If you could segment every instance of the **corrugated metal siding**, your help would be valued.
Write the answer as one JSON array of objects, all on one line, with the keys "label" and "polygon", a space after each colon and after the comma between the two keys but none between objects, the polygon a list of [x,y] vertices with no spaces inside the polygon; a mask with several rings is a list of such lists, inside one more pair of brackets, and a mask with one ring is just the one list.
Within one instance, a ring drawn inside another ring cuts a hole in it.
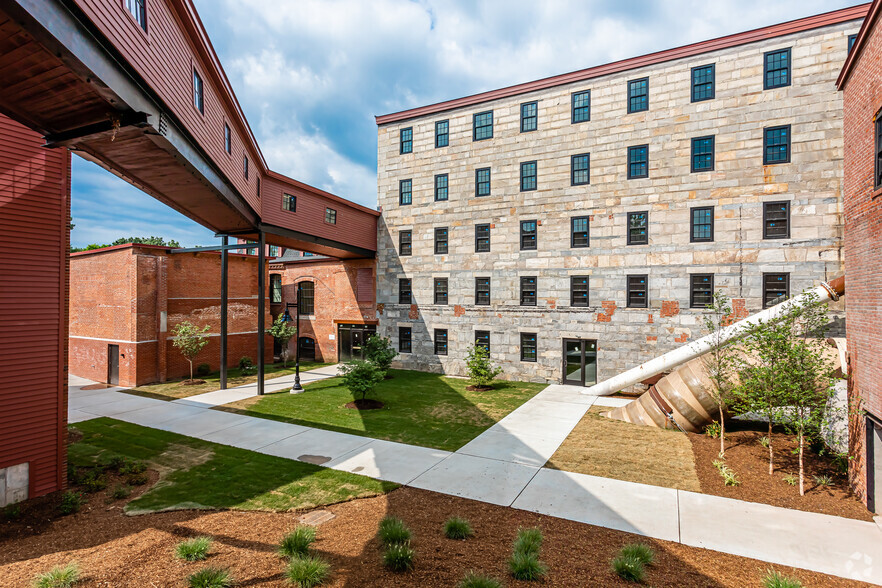
[{"label": "corrugated metal siding", "polygon": [[25,462],[30,462],[30,496],[37,496],[61,489],[64,483],[64,447],[66,416],[66,366],[68,261],[70,204],[70,154],[65,150],[41,149],[41,137],[0,114],[0,277],[0,372],[4,378],[0,390],[0,468]]}]

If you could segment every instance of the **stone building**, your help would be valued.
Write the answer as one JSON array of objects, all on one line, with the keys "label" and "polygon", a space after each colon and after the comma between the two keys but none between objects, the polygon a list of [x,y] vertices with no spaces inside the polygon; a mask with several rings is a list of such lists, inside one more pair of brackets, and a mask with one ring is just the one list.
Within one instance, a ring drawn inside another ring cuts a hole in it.
[{"label": "stone building", "polygon": [[[132,386],[189,376],[189,363],[172,344],[172,331],[178,323],[188,320],[199,327],[210,326],[209,342],[194,361],[194,366],[207,362],[213,371],[220,367],[220,320],[221,256],[216,253],[170,253],[167,247],[130,244],[70,254],[70,280],[69,369],[71,374],[102,382]],[[257,361],[257,258],[253,256],[229,254],[228,356],[229,366],[235,366],[243,355]],[[272,346],[267,344],[265,361],[272,362]]]},{"label": "stone building", "polygon": [[842,272],[842,99],[834,84],[867,8],[859,6],[428,106],[378,117],[378,197],[382,212],[378,238],[377,293],[381,332],[394,340],[404,367],[463,374],[467,349],[477,342],[485,344],[508,378],[590,385],[701,336],[704,307],[715,289],[731,297],[739,317]]}]

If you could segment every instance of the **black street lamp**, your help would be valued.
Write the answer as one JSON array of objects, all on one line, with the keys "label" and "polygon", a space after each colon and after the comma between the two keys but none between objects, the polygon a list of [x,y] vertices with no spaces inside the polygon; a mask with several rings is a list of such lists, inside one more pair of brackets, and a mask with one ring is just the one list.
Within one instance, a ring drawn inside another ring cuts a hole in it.
[{"label": "black street lamp", "polygon": [[286,303],[286,307],[282,319],[283,322],[293,322],[288,308],[296,307],[296,322],[295,345],[295,380],[290,392],[293,393],[299,393],[303,391],[300,381],[299,365],[300,355],[299,349],[300,319],[300,307],[299,303],[300,295],[300,286],[298,283],[297,292],[297,298],[295,302],[290,302]]}]

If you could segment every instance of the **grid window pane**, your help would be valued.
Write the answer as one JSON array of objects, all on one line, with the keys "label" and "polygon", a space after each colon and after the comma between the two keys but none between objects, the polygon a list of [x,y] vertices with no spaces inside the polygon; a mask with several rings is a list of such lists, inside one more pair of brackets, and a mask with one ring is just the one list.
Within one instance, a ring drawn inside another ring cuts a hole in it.
[{"label": "grid window pane", "polygon": [[714,278],[713,274],[692,274],[690,277],[691,282],[690,287],[690,308],[705,308],[713,303]]},{"label": "grid window pane", "polygon": [[401,180],[399,184],[399,201],[400,205],[412,205],[412,179],[407,179],[405,180]]},{"label": "grid window pane", "polygon": [[628,226],[627,245],[643,245],[648,244],[648,212],[633,212],[628,214]]},{"label": "grid window pane", "polygon": [[479,224],[475,226],[475,252],[490,252],[490,235],[491,229],[490,224]]},{"label": "grid window pane", "polygon": [[715,140],[713,136],[693,138],[691,142],[692,151],[691,162],[691,172],[714,171],[714,154]]},{"label": "grid window pane", "polygon": [[298,301],[300,313],[304,315],[314,315],[314,283],[310,281],[305,282],[300,282],[297,287],[298,295]]},{"label": "grid window pane", "polygon": [[476,196],[478,197],[489,196],[491,192],[491,172],[490,168],[482,168],[476,170]]},{"label": "grid window pane", "polygon": [[691,209],[690,222],[691,242],[710,242],[714,240],[713,227],[714,216],[713,215],[713,207],[697,207]]},{"label": "grid window pane", "polygon": [[448,174],[435,175],[434,192],[434,197],[435,201],[448,201]]},{"label": "grid window pane", "polygon": [[537,129],[538,113],[538,106],[537,102],[529,102],[521,105],[521,132],[535,131]]},{"label": "grid window pane", "polygon": [[785,126],[775,127],[764,129],[764,165],[782,163],[786,163],[790,161],[790,125]]},{"label": "grid window pane", "polygon": [[271,290],[271,303],[277,304],[282,302],[282,293],[281,274],[270,274]]},{"label": "grid window pane", "polygon": [[789,222],[790,218],[789,211],[789,202],[772,202],[764,203],[763,215],[764,229],[763,239],[789,238],[790,234],[790,229]]},{"label": "grid window pane", "polygon": [[628,113],[634,113],[648,110],[648,78],[641,78],[643,79],[633,80],[628,82]]},{"label": "grid window pane", "polygon": [[400,154],[412,153],[413,133],[412,128],[406,128],[400,130]]},{"label": "grid window pane", "polygon": [[589,307],[589,292],[588,288],[589,280],[588,276],[571,276],[571,306],[576,307]]},{"label": "grid window pane", "polygon": [[590,120],[590,91],[585,91],[572,94],[572,123],[586,122]]},{"label": "grid window pane", "polygon": [[331,224],[336,224],[337,216],[337,211],[330,208],[326,208],[325,222]]},{"label": "grid window pane", "polygon": [[204,113],[204,107],[203,82],[201,77],[195,69],[193,71],[193,99],[195,108],[201,113]]},{"label": "grid window pane", "polygon": [[436,122],[435,127],[435,148],[445,147],[449,145],[449,122],[445,120]]},{"label": "grid window pane", "polygon": [[571,247],[576,248],[582,248],[589,247],[589,217],[576,217],[571,219]]},{"label": "grid window pane", "polygon": [[537,250],[537,221],[521,221],[521,239],[520,250]]},{"label": "grid window pane", "polygon": [[628,148],[628,179],[643,178],[648,178],[648,145],[633,146]]},{"label": "grid window pane", "polygon": [[521,333],[521,361],[533,362],[537,362],[537,337],[535,333]]},{"label": "grid window pane", "polygon": [[434,329],[434,351],[436,355],[448,355],[448,331],[445,329]]},{"label": "grid window pane", "polygon": [[231,132],[229,127],[225,122],[224,129],[224,140],[225,150],[229,155],[231,152]]},{"label": "grid window pane", "polygon": [[399,304],[404,304],[408,305],[412,304],[412,294],[411,279],[403,279],[399,279]]},{"label": "grid window pane", "polygon": [[399,353],[412,353],[412,332],[410,327],[399,327]]},{"label": "grid window pane", "polygon": [[571,185],[584,185],[590,183],[590,154],[580,154],[572,156],[571,161]]},{"label": "grid window pane", "polygon": [[489,354],[490,351],[490,331],[475,331],[475,345],[483,347]]},{"label": "grid window pane", "polygon": [[434,303],[440,305],[444,305],[448,304],[448,278],[436,278],[434,281]]},{"label": "grid window pane", "polygon": [[648,279],[646,275],[633,275],[627,277],[627,306],[637,308],[648,308]]},{"label": "grid window pane", "polygon": [[435,239],[434,248],[435,254],[448,254],[448,230],[445,226],[444,228],[436,228],[434,232]]},{"label": "grid window pane", "polygon": [[292,212],[296,212],[296,196],[287,193],[283,195],[283,206],[284,210],[290,211]]},{"label": "grid window pane", "polygon": [[491,301],[491,292],[490,277],[485,277],[483,278],[476,278],[475,303],[477,305],[490,305]]},{"label": "grid window pane", "polygon": [[522,162],[520,166],[520,191],[531,191],[537,189],[537,164],[535,160],[530,162]]},{"label": "grid window pane", "polygon": [[412,256],[412,231],[408,230],[399,232],[399,255],[404,256]]},{"label": "grid window pane", "polygon": [[692,89],[691,98],[692,102],[704,101],[715,98],[715,65],[709,65],[692,68]]},{"label": "grid window pane", "polygon": [[789,273],[765,273],[763,276],[763,307],[766,308],[776,305],[789,297]]},{"label": "grid window pane", "polygon": [[781,50],[769,52],[764,54],[764,89],[769,89],[786,86],[790,85],[790,48]]},{"label": "grid window pane", "polygon": [[520,277],[520,306],[537,306],[537,277]]},{"label": "grid window pane", "polygon": [[493,112],[491,111],[481,113],[475,114],[473,117],[473,140],[478,141],[493,138]]},{"label": "grid window pane", "polygon": [[125,0],[126,8],[140,26],[145,31],[147,30],[146,7],[146,0]]}]

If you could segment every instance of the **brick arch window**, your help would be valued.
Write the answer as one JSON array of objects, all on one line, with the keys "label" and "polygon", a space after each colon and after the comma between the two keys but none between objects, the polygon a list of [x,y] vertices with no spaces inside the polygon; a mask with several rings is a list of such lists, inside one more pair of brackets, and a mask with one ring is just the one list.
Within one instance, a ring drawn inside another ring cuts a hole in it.
[{"label": "brick arch window", "polygon": [[298,284],[298,299],[300,312],[301,314],[310,315],[314,314],[314,282],[308,281],[304,281],[299,283]]}]

